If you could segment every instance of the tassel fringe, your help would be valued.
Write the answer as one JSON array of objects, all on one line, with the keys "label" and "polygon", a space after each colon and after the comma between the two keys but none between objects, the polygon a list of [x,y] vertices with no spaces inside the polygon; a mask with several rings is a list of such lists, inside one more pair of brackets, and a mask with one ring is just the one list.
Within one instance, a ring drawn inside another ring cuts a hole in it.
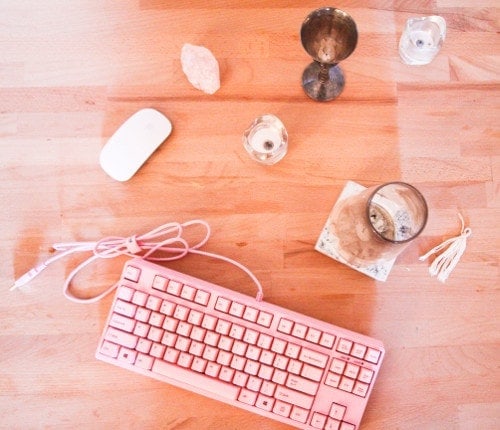
[{"label": "tassel fringe", "polygon": [[467,238],[472,234],[472,230],[469,227],[465,228],[464,218],[458,213],[462,226],[460,235],[449,239],[440,244],[432,249],[427,253],[419,258],[419,260],[423,261],[433,254],[438,253],[447,247],[447,249],[435,258],[429,268],[429,272],[431,276],[437,276],[438,280],[444,283],[451,273],[457,264],[465,250]]}]

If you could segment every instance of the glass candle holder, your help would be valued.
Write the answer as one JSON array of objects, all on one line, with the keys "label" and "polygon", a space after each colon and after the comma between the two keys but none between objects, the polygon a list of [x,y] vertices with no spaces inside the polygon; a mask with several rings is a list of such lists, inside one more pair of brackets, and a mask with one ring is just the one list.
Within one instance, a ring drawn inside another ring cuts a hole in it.
[{"label": "glass candle holder", "polygon": [[288,144],[288,135],[286,129],[280,119],[273,115],[269,114],[265,114],[256,118],[250,126],[245,131],[243,135],[243,145],[253,160],[263,164],[271,165],[276,163],[282,159],[287,152]]},{"label": "glass candle holder", "polygon": [[408,19],[400,39],[399,48],[399,53],[401,58],[406,64],[413,65],[424,65],[429,63],[433,60],[440,50],[445,39],[446,31],[446,22],[441,16],[428,16]]},{"label": "glass candle holder", "polygon": [[388,261],[393,259],[403,251],[423,230],[427,222],[428,212],[426,201],[422,195],[414,186],[401,182],[393,182],[374,187],[368,188],[360,193],[347,198],[337,204],[331,219],[331,229],[338,238],[338,252],[350,265],[365,267],[381,261]]}]

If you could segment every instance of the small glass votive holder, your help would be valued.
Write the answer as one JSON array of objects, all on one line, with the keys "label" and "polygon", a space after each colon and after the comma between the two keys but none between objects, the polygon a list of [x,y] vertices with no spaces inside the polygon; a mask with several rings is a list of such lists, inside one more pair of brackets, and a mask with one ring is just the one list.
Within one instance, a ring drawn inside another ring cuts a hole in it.
[{"label": "small glass votive holder", "polygon": [[245,131],[243,135],[243,145],[253,160],[263,164],[271,165],[276,163],[282,159],[287,152],[288,146],[288,135],[285,127],[279,118],[271,114],[266,114],[256,118],[250,126]]},{"label": "small glass votive holder", "polygon": [[440,50],[446,35],[446,21],[441,16],[429,16],[408,19],[400,39],[399,48],[399,53],[401,58],[406,64],[413,65],[423,65],[428,64],[433,60]]}]

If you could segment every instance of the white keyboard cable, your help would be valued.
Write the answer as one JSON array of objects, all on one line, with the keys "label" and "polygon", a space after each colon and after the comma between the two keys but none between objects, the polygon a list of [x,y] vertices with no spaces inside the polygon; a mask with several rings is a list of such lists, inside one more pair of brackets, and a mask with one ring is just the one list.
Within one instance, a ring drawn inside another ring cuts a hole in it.
[{"label": "white keyboard cable", "polygon": [[[80,252],[93,252],[91,256],[78,265],[67,277],[63,286],[63,293],[66,298],[77,303],[95,303],[113,291],[117,287],[116,283],[96,296],[88,298],[80,298],[73,295],[70,291],[71,282],[78,272],[91,263],[98,259],[114,258],[120,256],[139,257],[149,261],[158,262],[164,262],[176,260],[184,257],[188,254],[196,254],[221,260],[234,265],[246,273],[256,285],[258,289],[256,300],[260,302],[263,298],[262,285],[252,272],[242,264],[228,257],[200,250],[200,249],[209,239],[211,232],[209,224],[203,220],[193,220],[183,223],[172,222],[164,224],[145,234],[126,237],[107,237],[95,242],[79,242],[57,243],[52,246],[59,253],[33,268],[16,280],[10,290],[14,290],[25,285],[38,275],[51,264],[63,258],[68,255]],[[192,246],[182,237],[184,229],[196,225],[204,227],[206,231],[205,237]]]}]

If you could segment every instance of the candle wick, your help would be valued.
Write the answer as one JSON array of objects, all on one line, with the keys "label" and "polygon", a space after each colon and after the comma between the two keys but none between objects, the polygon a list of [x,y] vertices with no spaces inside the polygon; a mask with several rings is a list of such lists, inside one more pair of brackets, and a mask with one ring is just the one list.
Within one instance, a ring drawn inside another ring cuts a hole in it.
[{"label": "candle wick", "polygon": [[274,142],[270,140],[266,140],[263,145],[266,150],[271,150],[274,146]]}]

